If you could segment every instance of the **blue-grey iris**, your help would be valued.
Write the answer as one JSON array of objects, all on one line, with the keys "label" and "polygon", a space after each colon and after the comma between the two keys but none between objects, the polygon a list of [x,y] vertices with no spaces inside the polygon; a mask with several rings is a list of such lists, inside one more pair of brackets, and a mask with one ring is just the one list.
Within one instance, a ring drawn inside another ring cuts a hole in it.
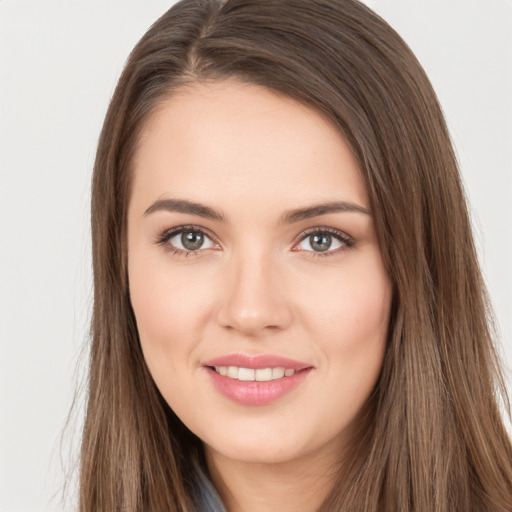
[{"label": "blue-grey iris", "polygon": [[328,234],[322,233],[324,234],[317,234],[319,233],[309,236],[310,245],[313,250],[317,252],[323,252],[329,250],[331,246],[332,242],[332,237]]},{"label": "blue-grey iris", "polygon": [[190,231],[188,232],[183,232],[181,236],[181,242],[184,248],[191,251],[200,249],[204,242],[204,235],[199,232]]}]

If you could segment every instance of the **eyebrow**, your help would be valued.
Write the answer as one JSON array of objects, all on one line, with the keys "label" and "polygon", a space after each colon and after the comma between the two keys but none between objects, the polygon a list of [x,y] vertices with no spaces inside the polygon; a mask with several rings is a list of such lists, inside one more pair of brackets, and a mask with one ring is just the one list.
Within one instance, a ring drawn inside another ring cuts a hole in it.
[{"label": "eyebrow", "polygon": [[370,210],[354,203],[343,201],[338,201],[334,202],[330,202],[303,208],[296,209],[286,212],[283,216],[281,220],[282,223],[290,224],[307,219],[331,213],[346,212],[353,212],[367,215],[371,215]]},{"label": "eyebrow", "polygon": [[[331,213],[348,212],[353,212],[367,215],[371,215],[370,211],[362,206],[350,202],[342,201],[335,201],[292,210],[285,212],[281,218],[280,222],[284,224],[292,224],[304,220]],[[158,200],[154,203],[144,212],[144,217],[158,211],[165,211],[182,213],[194,215],[222,222],[226,222],[226,218],[224,214],[208,206],[188,200],[172,198]]]},{"label": "eyebrow", "polygon": [[164,199],[158,200],[154,203],[144,212],[144,217],[158,211],[165,211],[189,214],[224,222],[226,221],[225,215],[207,206],[194,202],[186,200],[171,198],[173,199]]}]

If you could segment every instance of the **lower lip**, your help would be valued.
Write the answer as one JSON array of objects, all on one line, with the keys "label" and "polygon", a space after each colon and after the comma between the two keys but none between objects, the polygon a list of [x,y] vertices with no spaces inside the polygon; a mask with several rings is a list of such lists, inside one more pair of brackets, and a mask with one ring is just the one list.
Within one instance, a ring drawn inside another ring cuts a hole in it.
[{"label": "lower lip", "polygon": [[300,385],[306,378],[312,368],[307,368],[299,371],[292,376],[266,381],[243,381],[223,376],[218,373],[214,370],[208,367],[207,370],[216,388],[223,395],[238,404],[256,406],[269,404],[279,399],[292,391]]}]

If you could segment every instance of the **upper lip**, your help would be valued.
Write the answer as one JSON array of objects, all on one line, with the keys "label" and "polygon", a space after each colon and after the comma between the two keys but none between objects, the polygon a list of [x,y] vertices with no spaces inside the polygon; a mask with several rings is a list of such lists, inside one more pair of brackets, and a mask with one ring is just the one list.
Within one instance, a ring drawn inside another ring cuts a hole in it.
[{"label": "upper lip", "polygon": [[310,364],[283,357],[277,355],[267,354],[252,356],[241,354],[232,354],[222,356],[203,362],[204,366],[218,367],[223,366],[233,366],[252,369],[257,369],[281,367],[285,369],[289,369],[300,370],[312,367],[312,365]]}]

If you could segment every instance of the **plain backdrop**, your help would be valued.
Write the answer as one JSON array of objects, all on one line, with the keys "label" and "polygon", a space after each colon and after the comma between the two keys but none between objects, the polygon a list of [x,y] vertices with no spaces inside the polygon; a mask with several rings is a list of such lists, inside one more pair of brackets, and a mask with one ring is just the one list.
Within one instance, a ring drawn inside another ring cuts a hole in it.
[{"label": "plain backdrop", "polygon": [[[60,504],[62,485],[66,478],[73,483],[73,474],[65,473],[75,465],[74,453],[79,442],[81,401],[61,443],[61,434],[84,367],[91,301],[91,276],[89,224],[89,183],[97,139],[108,102],[128,53],[150,24],[174,2],[157,0],[46,1],[0,0],[0,512],[71,511],[72,503]],[[367,0],[368,4],[384,17],[404,37],[426,69],[441,100],[456,147],[471,207],[479,252],[501,331],[500,344],[509,368],[512,361],[512,0]]]}]

